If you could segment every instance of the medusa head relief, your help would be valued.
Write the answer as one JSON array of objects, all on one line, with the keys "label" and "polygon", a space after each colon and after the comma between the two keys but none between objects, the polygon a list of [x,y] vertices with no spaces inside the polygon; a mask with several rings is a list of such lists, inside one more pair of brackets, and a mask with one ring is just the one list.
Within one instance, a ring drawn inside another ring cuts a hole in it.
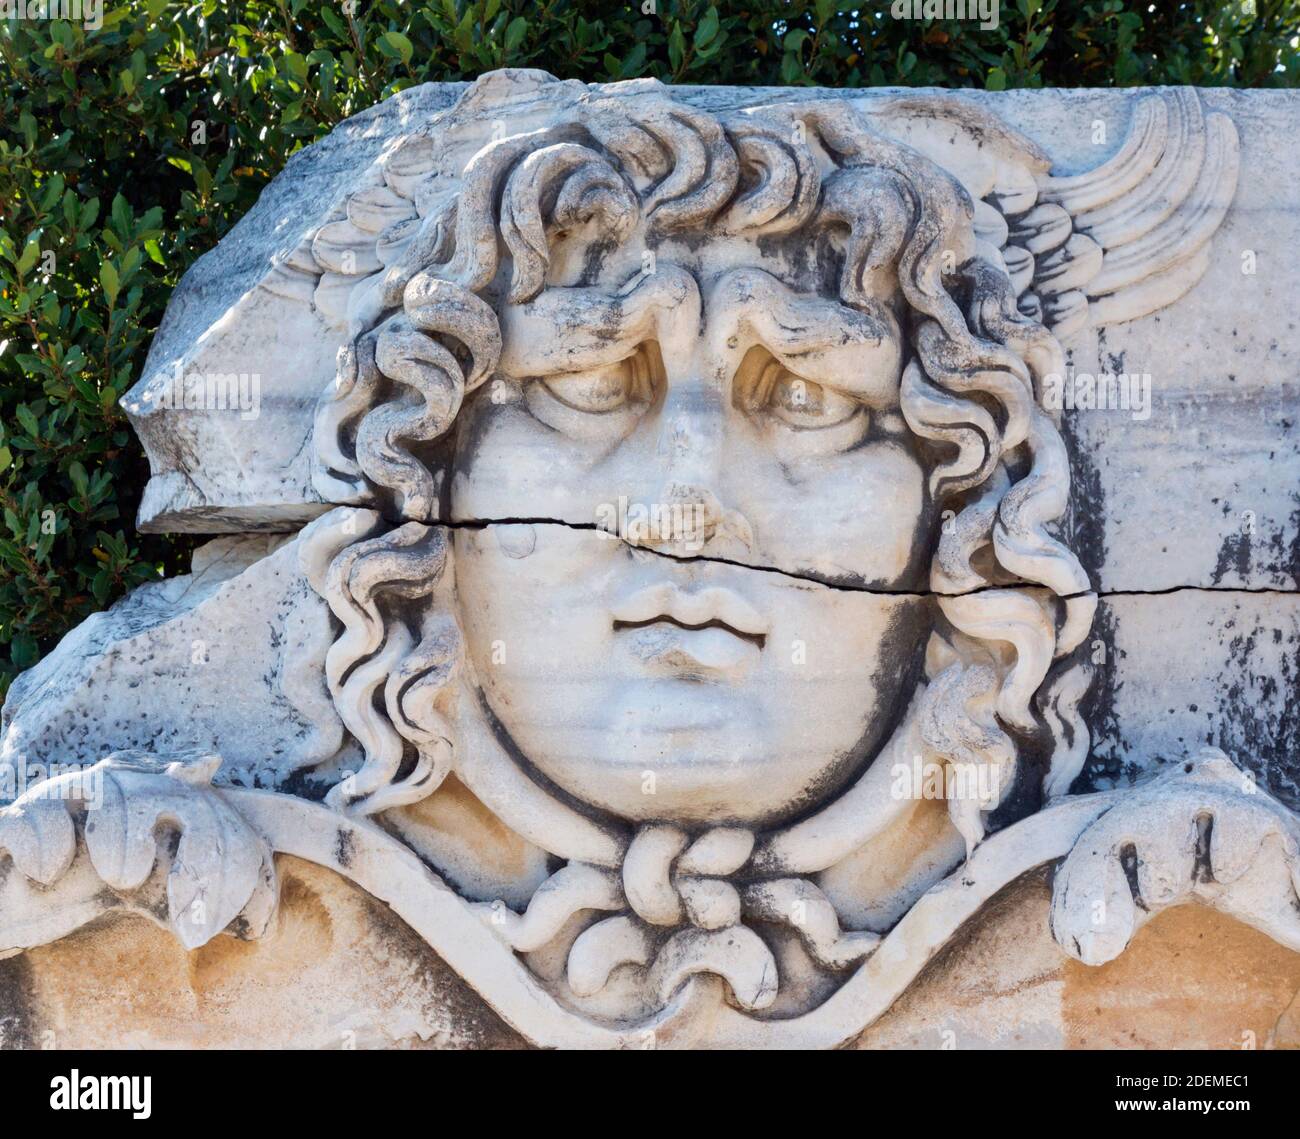
[{"label": "medusa head relief", "polygon": [[[317,769],[328,788],[310,824],[340,838],[307,842],[261,791],[229,795],[272,848],[326,860],[391,903],[509,1021],[537,1043],[627,1043],[646,1030],[683,1043],[840,1043],[881,1013],[969,914],[1015,876],[1060,859],[1052,933],[1067,952],[1092,962],[1117,954],[1149,911],[1119,905],[1104,932],[1082,927],[1087,899],[1113,885],[1129,811],[1165,812],[1176,830],[1214,799],[1223,818],[1295,841],[1290,815],[1266,798],[1238,803],[1226,759],[1192,765],[1154,801],[1070,794],[1090,748],[1079,704],[1089,685],[1087,642],[1098,599],[1069,541],[1070,455],[1042,386],[1065,371],[1064,341],[1082,329],[1152,313],[1193,287],[1236,186],[1236,133],[1225,115],[1204,115],[1191,91],[1140,102],[1126,143],[1098,170],[1055,178],[1043,152],[975,104],[954,97],[794,98],[724,110],[646,80],[596,88],[517,70],[478,80],[447,113],[387,149],[342,204],[264,283],[273,295],[302,296],[341,334],[337,373],[319,398],[311,440],[314,493],[330,508],[298,536],[301,569],[332,615],[328,640],[296,665],[319,679],[353,747]],[[421,813],[447,795],[471,796],[493,820],[453,853],[420,837]],[[537,855],[524,869],[480,871],[503,834]],[[1294,941],[1294,917],[1237,903],[1234,913]],[[1075,845],[1109,825],[1119,838]]]}]

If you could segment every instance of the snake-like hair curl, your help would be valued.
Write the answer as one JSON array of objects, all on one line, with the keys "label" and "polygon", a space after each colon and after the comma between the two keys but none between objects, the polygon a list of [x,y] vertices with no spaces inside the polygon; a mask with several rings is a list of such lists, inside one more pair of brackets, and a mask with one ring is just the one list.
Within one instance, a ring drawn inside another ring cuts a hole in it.
[{"label": "snake-like hair curl", "polygon": [[[365,523],[381,531],[340,546],[339,519],[317,523],[332,564],[316,572],[344,629],[329,655],[329,684],[344,721],[366,751],[362,772],[330,794],[335,805],[365,814],[427,795],[447,769],[450,740],[437,695],[451,678],[455,631],[445,622],[417,631],[402,602],[433,590],[445,553],[426,525],[436,518],[440,478],[422,454],[451,428],[465,396],[493,374],[502,346],[494,302],[528,302],[545,288],[555,236],[581,227],[607,248],[617,247],[643,222],[648,242],[673,234],[831,234],[839,257],[838,298],[859,310],[876,305],[881,283],[895,280],[908,310],[909,359],[901,381],[902,414],[931,461],[930,496],[945,512],[930,577],[944,618],[928,645],[919,730],[927,748],[943,762],[996,766],[995,796],[950,800],[950,812],[969,847],[981,839],[987,815],[1012,785],[1018,757],[1034,740],[1050,756],[1044,789],[1063,793],[1081,767],[1089,739],[1075,708],[1087,682],[1084,666],[1069,661],[1091,624],[1095,598],[1077,558],[1051,531],[1069,505],[1069,468],[1062,438],[1034,397],[1043,375],[1063,371],[1061,346],[1045,328],[1020,311],[1001,255],[974,240],[972,200],[958,181],[917,152],[876,135],[852,107],[828,102],[788,103],[721,117],[678,103],[656,82],[640,81],[573,97],[556,125],[491,141],[454,178],[437,170],[438,139],[415,138],[386,159],[383,179],[349,215],[361,230],[385,222],[373,239],[378,269],[352,288],[348,303],[349,336],[334,383],[321,397],[315,425],[315,482],[324,500],[379,508]],[[386,531],[380,517],[404,521]]]}]

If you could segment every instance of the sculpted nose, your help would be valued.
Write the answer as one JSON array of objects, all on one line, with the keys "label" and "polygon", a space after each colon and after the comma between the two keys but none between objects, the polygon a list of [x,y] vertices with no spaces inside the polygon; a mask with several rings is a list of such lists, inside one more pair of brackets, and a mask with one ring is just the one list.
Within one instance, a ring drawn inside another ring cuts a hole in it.
[{"label": "sculpted nose", "polygon": [[656,457],[662,480],[649,507],[652,519],[657,515],[660,525],[650,527],[638,543],[685,557],[706,552],[741,559],[753,548],[752,528],[742,515],[724,502],[721,493],[724,456],[724,406],[715,392],[696,384],[670,394],[663,408]]},{"label": "sculpted nose", "polygon": [[657,543],[652,539],[648,544],[685,543],[694,538],[706,543],[712,540],[724,518],[724,510],[717,496],[709,489],[696,484],[671,481],[664,485],[660,495],[661,503],[667,524]]},{"label": "sculpted nose", "polygon": [[666,472],[670,480],[685,485],[709,486],[716,485],[721,466],[724,409],[717,392],[701,384],[691,383],[670,391],[663,406],[657,446],[657,459],[661,470]]}]

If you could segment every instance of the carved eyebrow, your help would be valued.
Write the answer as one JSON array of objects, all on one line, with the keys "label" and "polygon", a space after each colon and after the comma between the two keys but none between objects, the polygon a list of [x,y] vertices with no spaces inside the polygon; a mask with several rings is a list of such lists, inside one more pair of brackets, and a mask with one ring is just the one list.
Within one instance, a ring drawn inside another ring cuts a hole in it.
[{"label": "carved eyebrow", "polygon": [[752,268],[734,269],[718,278],[708,291],[709,334],[715,351],[744,352],[758,344],[767,349],[784,367],[813,382],[826,383],[861,396],[892,397],[897,395],[898,378],[893,367],[872,367],[868,350],[888,346],[891,356],[901,356],[900,333],[888,308],[876,301],[872,310],[862,311],[833,300],[794,292],[771,274]]},{"label": "carved eyebrow", "polygon": [[644,340],[663,340],[671,331],[686,327],[693,333],[700,325],[701,303],[700,290],[693,276],[679,266],[663,265],[657,272],[643,275],[625,292],[615,295],[593,288],[549,288],[528,304],[502,306],[501,315],[503,342],[499,371],[518,379],[578,371],[616,363]]}]

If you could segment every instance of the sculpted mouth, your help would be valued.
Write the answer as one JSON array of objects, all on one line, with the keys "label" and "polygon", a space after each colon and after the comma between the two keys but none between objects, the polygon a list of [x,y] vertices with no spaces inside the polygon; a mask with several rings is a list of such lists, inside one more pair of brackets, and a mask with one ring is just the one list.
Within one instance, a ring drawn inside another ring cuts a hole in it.
[{"label": "sculpted mouth", "polygon": [[641,621],[626,621],[616,619],[613,624],[615,631],[645,628],[662,625],[671,626],[690,631],[698,631],[714,629],[721,630],[731,634],[754,645],[760,650],[765,646],[766,634],[744,632],[719,619],[692,624],[678,620],[668,615],[660,615]]},{"label": "sculpted mouth", "polygon": [[643,589],[615,605],[611,612],[614,633],[626,634],[625,646],[647,668],[662,675],[694,680],[738,680],[757,664],[771,625],[749,602],[731,589],[714,587],[688,592],[668,582]]}]

